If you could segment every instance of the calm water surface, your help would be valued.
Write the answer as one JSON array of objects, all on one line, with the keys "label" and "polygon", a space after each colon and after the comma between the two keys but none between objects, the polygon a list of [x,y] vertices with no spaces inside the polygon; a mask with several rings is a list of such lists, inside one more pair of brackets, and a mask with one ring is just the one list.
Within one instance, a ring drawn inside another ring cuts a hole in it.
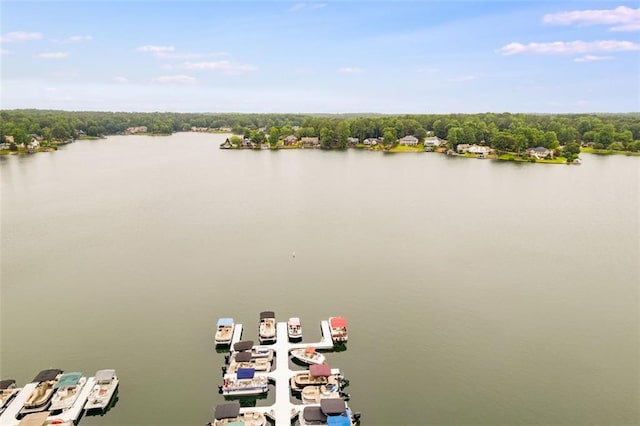
[{"label": "calm water surface", "polygon": [[223,400],[217,393],[223,356],[211,346],[216,319],[228,315],[245,325],[245,338],[257,338],[258,311],[274,310],[279,320],[300,315],[308,340],[319,339],[319,320],[342,314],[350,320],[349,350],[327,356],[350,380],[351,407],[362,412],[364,425],[518,425],[639,424],[640,158],[586,156],[581,167],[503,163],[430,154],[393,154],[307,150],[264,152],[218,150],[225,135],[177,134],[170,137],[110,137],[105,140],[76,142],[54,153],[0,158],[2,211],[1,330],[0,375],[26,384],[41,369],[54,367],[91,374],[101,368],[116,368],[121,380],[118,404],[105,416],[83,418],[82,425],[202,425],[213,418],[212,407]]}]

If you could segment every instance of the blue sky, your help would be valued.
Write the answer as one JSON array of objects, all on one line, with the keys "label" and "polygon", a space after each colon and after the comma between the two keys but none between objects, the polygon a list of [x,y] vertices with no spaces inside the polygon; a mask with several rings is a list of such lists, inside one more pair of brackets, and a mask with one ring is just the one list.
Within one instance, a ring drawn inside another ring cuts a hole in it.
[{"label": "blue sky", "polygon": [[638,2],[588,1],[324,1],[320,2],[248,1],[89,1],[1,1],[1,107],[84,110],[210,112],[376,112],[380,113],[523,112],[640,112],[640,8]]}]

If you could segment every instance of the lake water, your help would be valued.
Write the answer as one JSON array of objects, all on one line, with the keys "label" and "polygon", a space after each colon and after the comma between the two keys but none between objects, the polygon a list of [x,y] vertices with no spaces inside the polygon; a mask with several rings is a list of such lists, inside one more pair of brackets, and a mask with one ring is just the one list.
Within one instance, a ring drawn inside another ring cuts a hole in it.
[{"label": "lake water", "polygon": [[640,379],[640,157],[583,155],[582,166],[501,163],[488,160],[452,158],[437,154],[387,154],[363,151],[327,152],[318,150],[262,151],[219,150],[225,135],[181,133],[168,137],[116,136],[96,141],[79,141],[56,152],[1,158],[2,237],[0,375],[25,384],[41,369],[53,367],[92,375],[98,369],[115,368],[121,380],[118,403],[103,417],[84,417],[82,425],[202,425],[213,418],[213,407],[224,400],[217,392],[224,355],[215,351],[212,342],[217,317],[231,316],[245,325],[244,338],[257,338],[258,312],[273,309],[281,322],[294,315],[302,318],[306,341],[320,338],[319,321],[335,315],[348,317],[350,328],[349,350],[326,355],[350,380],[351,408],[362,413],[363,425],[516,425],[639,424]]}]

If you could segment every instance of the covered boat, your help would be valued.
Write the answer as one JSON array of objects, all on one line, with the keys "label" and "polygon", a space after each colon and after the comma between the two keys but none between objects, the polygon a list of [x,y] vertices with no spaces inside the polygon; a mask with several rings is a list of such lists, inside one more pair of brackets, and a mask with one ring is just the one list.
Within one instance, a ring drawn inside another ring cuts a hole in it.
[{"label": "covered boat", "polygon": [[307,386],[336,385],[341,388],[344,379],[337,369],[334,372],[329,365],[323,364],[312,364],[308,371],[304,371],[294,375],[291,378],[290,384],[292,391],[301,392],[303,388]]},{"label": "covered boat", "polygon": [[321,399],[326,398],[340,398],[340,389],[338,385],[332,384],[327,385],[315,386],[307,386],[302,389],[301,393],[301,397],[303,404],[319,404]]},{"label": "covered boat", "polygon": [[215,338],[215,344],[221,346],[230,344],[232,339],[235,325],[233,318],[220,318],[217,323],[217,328]]},{"label": "covered boat", "polygon": [[217,405],[216,407],[214,416],[215,418],[214,422],[208,424],[208,426],[229,426],[233,425],[256,426],[265,426],[267,423],[266,417],[263,413],[249,409],[243,409],[247,411],[241,411],[240,403],[236,401]]},{"label": "covered boat", "polygon": [[232,362],[234,357],[239,353],[245,351],[251,354],[252,359],[265,358],[270,362],[273,360],[274,354],[273,350],[268,348],[260,347],[254,347],[254,342],[250,340],[240,341],[233,345],[233,350],[230,356],[228,357],[227,362]]},{"label": "covered boat", "polygon": [[114,369],[104,369],[96,372],[95,377],[95,384],[90,393],[87,402],[85,406],[85,410],[105,410],[111,401],[119,383],[116,373]]},{"label": "covered boat", "polygon": [[291,353],[292,357],[304,363],[309,364],[324,364],[326,360],[325,356],[317,351],[314,347],[310,346],[309,347],[296,349],[292,350]]},{"label": "covered boat", "polygon": [[34,390],[27,398],[17,416],[18,418],[22,418],[28,414],[46,411],[50,404],[54,391],[54,387],[59,377],[62,373],[62,370],[56,369],[48,369],[42,371],[34,378],[32,382],[38,383]]},{"label": "covered boat", "polygon": [[319,406],[309,406],[304,408],[299,420],[301,425],[307,426],[316,425],[341,426],[351,426],[355,424],[354,420],[351,415],[351,411],[347,406],[345,401],[339,398],[327,398],[321,400]]},{"label": "covered boat", "polygon": [[329,317],[329,323],[331,332],[331,336],[334,343],[346,343],[348,339],[347,324],[347,320],[343,317]]},{"label": "covered boat", "polygon": [[51,401],[51,405],[49,409],[53,414],[57,414],[63,410],[70,408],[76,401],[80,392],[84,386],[88,378],[82,376],[82,372],[69,372],[61,375],[54,387],[55,391]]},{"label": "covered boat", "polygon": [[303,338],[302,331],[302,327],[301,322],[299,317],[293,317],[288,319],[287,326],[288,336],[289,340],[293,341],[297,341]]},{"label": "covered boat", "polygon": [[15,384],[15,380],[11,379],[0,380],[0,414],[3,412],[20,390]]},{"label": "covered boat", "polygon": [[276,333],[276,324],[275,313],[271,311],[264,311],[260,313],[259,334],[259,342],[262,344],[266,344],[275,343],[277,338]]},{"label": "covered boat", "polygon": [[226,370],[227,373],[235,373],[240,368],[252,368],[257,371],[271,371],[271,361],[267,358],[253,358],[250,352],[245,351],[235,354],[230,360],[229,366]]},{"label": "covered boat", "polygon": [[236,373],[224,375],[224,384],[220,388],[221,393],[226,396],[232,396],[255,395],[265,393],[268,391],[268,379],[264,376],[255,376],[255,369],[251,368],[239,368]]}]

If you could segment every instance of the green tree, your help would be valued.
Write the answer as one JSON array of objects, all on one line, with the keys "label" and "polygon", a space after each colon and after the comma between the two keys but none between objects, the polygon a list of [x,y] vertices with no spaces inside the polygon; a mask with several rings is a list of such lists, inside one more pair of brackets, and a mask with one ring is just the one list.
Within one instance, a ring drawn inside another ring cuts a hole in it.
[{"label": "green tree", "polygon": [[268,139],[271,146],[276,146],[280,136],[280,133],[277,127],[273,126],[269,129],[269,135]]},{"label": "green tree", "polygon": [[389,146],[395,146],[397,143],[397,137],[395,128],[391,127],[388,127],[384,129],[383,134],[383,141],[384,145]]},{"label": "green tree", "polygon": [[329,149],[332,147],[334,139],[334,132],[330,129],[326,127],[323,127],[320,132],[320,142],[321,148],[325,149]]}]

